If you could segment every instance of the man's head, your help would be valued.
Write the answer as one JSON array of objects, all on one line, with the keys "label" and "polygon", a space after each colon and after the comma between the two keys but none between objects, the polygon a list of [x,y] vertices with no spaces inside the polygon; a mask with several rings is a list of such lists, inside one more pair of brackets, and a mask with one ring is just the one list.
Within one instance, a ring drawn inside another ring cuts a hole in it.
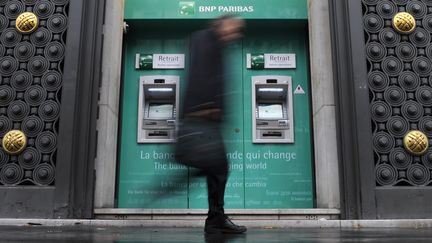
[{"label": "man's head", "polygon": [[215,31],[219,38],[219,40],[226,44],[239,39],[243,37],[243,30],[245,26],[245,22],[243,19],[232,16],[222,16],[214,21],[212,26],[215,30]]}]

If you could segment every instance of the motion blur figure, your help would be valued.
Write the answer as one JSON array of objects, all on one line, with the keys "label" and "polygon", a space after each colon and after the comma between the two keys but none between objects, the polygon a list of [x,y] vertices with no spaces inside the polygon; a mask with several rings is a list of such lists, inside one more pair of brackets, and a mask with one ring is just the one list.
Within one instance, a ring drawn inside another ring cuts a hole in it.
[{"label": "motion blur figure", "polygon": [[224,213],[224,196],[228,173],[228,161],[221,131],[221,124],[223,120],[224,110],[225,83],[224,76],[224,48],[231,43],[241,38],[245,22],[241,19],[229,16],[224,16],[212,22],[211,27],[193,33],[191,39],[191,56],[188,85],[186,89],[184,104],[177,136],[176,153],[176,160],[180,163],[198,169],[198,175],[206,176],[207,182],[209,211],[205,224],[205,232],[209,234],[232,233],[244,233],[247,227],[235,225]]}]

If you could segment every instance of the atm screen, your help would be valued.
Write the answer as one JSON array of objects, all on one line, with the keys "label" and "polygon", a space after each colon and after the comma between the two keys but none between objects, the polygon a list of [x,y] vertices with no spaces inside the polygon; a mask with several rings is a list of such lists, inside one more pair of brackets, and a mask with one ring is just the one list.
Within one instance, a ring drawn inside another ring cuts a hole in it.
[{"label": "atm screen", "polygon": [[172,104],[151,103],[150,103],[149,106],[148,114],[148,118],[155,119],[168,119],[173,117],[173,113],[174,105]]},{"label": "atm screen", "polygon": [[258,104],[258,118],[268,119],[275,118],[275,119],[278,118],[282,119],[283,117],[283,108],[282,104]]}]

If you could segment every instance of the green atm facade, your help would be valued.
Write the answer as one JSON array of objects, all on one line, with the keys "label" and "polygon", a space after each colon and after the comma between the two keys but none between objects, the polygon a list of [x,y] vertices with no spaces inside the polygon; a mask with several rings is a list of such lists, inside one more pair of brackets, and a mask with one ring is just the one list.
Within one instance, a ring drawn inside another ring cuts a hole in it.
[{"label": "green atm facade", "polygon": [[[170,126],[175,126],[178,112],[186,85],[189,56],[189,38],[193,31],[205,27],[209,20],[225,14],[235,14],[247,20],[247,28],[244,39],[226,48],[226,94],[227,104],[225,122],[223,126],[225,143],[230,164],[230,174],[225,197],[226,208],[239,209],[314,208],[313,149],[311,118],[307,16],[307,0],[240,0],[236,1],[210,0],[182,1],[126,0],[125,20],[130,27],[125,36],[121,107],[121,119],[119,153],[119,167],[117,179],[117,208],[149,208],[192,209],[207,208],[207,200],[205,179],[176,180],[180,174],[188,174],[190,169],[175,163],[172,140],[164,137],[170,135]],[[139,133],[145,127],[146,131],[149,139],[144,141]],[[254,134],[260,134],[262,140],[254,139]],[[143,80],[150,80],[150,86],[145,86]],[[168,84],[169,80],[175,80],[176,85]],[[165,124],[154,129],[159,124]],[[281,139],[285,134],[287,139]]]}]

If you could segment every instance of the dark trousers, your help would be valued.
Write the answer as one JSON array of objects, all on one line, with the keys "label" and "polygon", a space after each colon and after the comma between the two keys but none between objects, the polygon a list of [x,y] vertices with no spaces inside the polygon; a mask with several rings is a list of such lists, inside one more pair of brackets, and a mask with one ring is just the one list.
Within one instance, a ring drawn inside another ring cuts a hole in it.
[{"label": "dark trousers", "polygon": [[209,218],[224,214],[224,197],[228,174],[228,161],[226,156],[226,152],[220,128],[220,121],[200,118],[184,118],[179,128],[175,152],[177,162],[198,169],[197,175],[206,176],[207,180],[209,211]]}]

